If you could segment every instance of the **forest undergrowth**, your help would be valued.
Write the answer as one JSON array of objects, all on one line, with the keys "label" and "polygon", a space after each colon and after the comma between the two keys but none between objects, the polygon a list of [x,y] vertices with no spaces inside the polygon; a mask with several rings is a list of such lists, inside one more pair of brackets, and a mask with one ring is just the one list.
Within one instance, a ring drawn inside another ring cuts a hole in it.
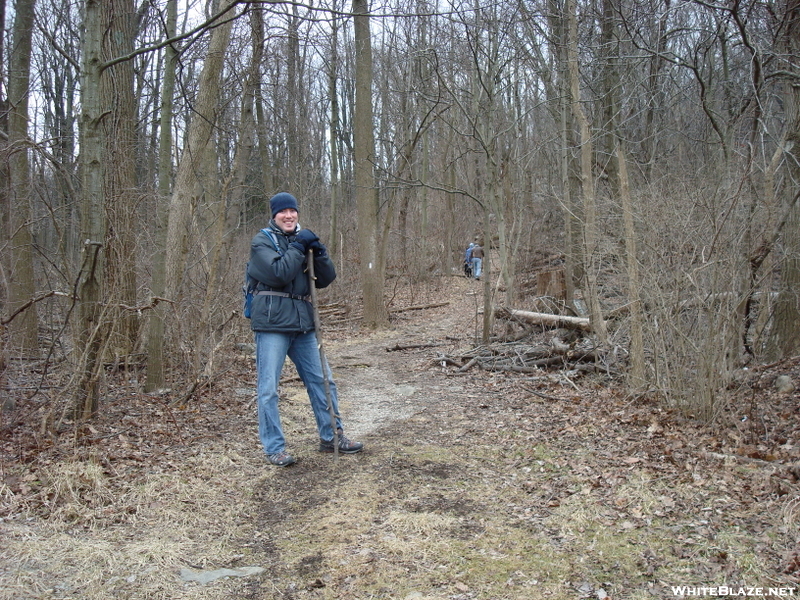
[{"label": "forest undergrowth", "polygon": [[337,380],[347,434],[367,444],[364,454],[335,457],[318,453],[313,417],[301,386],[287,367],[281,394],[283,425],[297,464],[285,469],[268,466],[258,445],[254,393],[254,365],[245,324],[211,383],[184,402],[180,393],[150,396],[137,391],[129,373],[109,372],[101,414],[87,425],[53,437],[39,432],[36,404],[23,402],[3,417],[0,466],[0,599],[343,599],[462,600],[618,598],[676,598],[704,588],[739,596],[749,591],[797,596],[800,576],[800,395],[776,391],[772,384],[778,374],[800,381],[800,362],[789,360],[762,372],[756,383],[726,391],[725,408],[713,423],[701,423],[653,398],[628,396],[621,382],[601,373],[566,374],[544,370],[537,376],[470,369],[463,373],[440,358],[479,346],[481,283],[449,275],[414,288],[414,296],[393,290],[392,328],[376,333],[358,331],[355,321],[327,325],[323,340]]}]

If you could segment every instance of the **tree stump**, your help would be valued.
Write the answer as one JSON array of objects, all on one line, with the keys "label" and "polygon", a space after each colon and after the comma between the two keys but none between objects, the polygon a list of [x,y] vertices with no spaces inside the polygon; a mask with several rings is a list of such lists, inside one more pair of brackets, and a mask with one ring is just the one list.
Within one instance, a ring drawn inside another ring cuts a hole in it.
[{"label": "tree stump", "polygon": [[537,275],[537,296],[548,296],[564,300],[566,299],[566,295],[565,274],[563,269],[542,272]]}]

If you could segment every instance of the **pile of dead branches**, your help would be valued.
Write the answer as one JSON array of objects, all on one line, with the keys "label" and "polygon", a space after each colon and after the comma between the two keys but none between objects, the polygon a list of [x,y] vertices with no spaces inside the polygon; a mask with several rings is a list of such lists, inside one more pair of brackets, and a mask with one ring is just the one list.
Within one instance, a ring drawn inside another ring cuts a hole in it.
[{"label": "pile of dead branches", "polygon": [[588,372],[600,371],[609,372],[609,366],[587,339],[580,343],[568,344],[553,336],[549,342],[533,344],[522,341],[492,343],[487,345],[481,345],[457,354],[448,354],[438,353],[435,360],[439,364],[455,367],[457,373],[464,373],[475,367],[488,371],[510,372],[536,374],[546,369],[561,369]]},{"label": "pile of dead branches", "polygon": [[465,373],[474,367],[487,371],[539,374],[547,370],[569,371],[578,373],[601,372],[610,375],[618,374],[612,367],[618,360],[619,356],[604,351],[596,346],[591,338],[583,336],[589,329],[588,318],[496,308],[496,318],[523,325],[523,329],[518,333],[453,354],[438,353],[435,360],[438,365],[454,367],[456,374]]}]

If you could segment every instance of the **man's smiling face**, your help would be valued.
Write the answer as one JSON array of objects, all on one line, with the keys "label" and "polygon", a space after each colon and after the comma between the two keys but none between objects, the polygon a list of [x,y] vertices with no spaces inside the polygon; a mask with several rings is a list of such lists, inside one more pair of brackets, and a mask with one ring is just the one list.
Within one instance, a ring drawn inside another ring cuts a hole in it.
[{"label": "man's smiling face", "polygon": [[292,208],[288,208],[277,212],[273,220],[284,233],[291,233],[295,231],[297,225],[298,211]]}]

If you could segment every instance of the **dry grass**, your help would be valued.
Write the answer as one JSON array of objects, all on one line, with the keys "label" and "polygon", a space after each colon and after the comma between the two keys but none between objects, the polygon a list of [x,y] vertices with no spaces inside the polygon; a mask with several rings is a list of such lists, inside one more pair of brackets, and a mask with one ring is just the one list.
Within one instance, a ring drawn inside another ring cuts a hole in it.
[{"label": "dry grass", "polygon": [[179,567],[190,565],[202,568],[236,563],[241,560],[240,540],[252,529],[252,523],[242,518],[242,499],[247,493],[242,486],[242,458],[234,453],[224,451],[190,457],[176,470],[147,474],[130,486],[122,477],[112,481],[95,462],[77,461],[57,464],[42,470],[46,479],[41,485],[48,490],[46,503],[27,513],[21,513],[0,523],[3,537],[0,578],[0,598],[7,600],[26,598],[77,598],[88,600],[109,598],[225,598],[225,591],[184,585],[176,578]]}]

